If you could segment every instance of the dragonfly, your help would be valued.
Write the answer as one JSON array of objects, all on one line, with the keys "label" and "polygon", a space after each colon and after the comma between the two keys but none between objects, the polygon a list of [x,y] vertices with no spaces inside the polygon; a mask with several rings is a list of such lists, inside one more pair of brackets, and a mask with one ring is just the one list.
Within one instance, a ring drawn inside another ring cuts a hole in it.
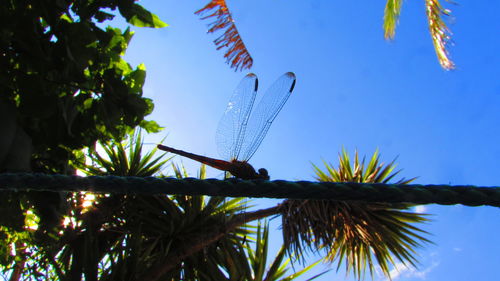
[{"label": "dragonfly", "polygon": [[274,120],[288,99],[295,86],[296,80],[295,73],[287,72],[276,80],[267,90],[253,111],[252,110],[258,90],[258,78],[253,72],[244,77],[234,91],[218,126],[216,133],[216,142],[219,155],[226,160],[212,158],[180,150],[160,144],[157,145],[158,149],[186,157],[223,171],[228,172],[234,177],[242,179],[260,179],[269,180],[269,175],[267,170],[261,167],[257,172],[248,162],[262,142]]}]

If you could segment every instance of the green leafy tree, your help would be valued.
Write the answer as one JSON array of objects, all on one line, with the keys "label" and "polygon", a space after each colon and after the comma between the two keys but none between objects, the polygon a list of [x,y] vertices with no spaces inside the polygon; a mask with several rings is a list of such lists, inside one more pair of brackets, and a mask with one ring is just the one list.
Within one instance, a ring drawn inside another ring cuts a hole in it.
[{"label": "green leafy tree", "polygon": [[[139,125],[151,131],[157,130],[158,126],[153,122],[144,121],[144,117],[153,111],[153,105],[150,99],[142,97],[142,89],[145,79],[145,68],[143,64],[133,69],[122,57],[133,34],[129,29],[124,31],[111,27],[100,27],[106,21],[111,19],[115,16],[103,10],[117,10],[131,23],[140,26],[162,27],[166,25],[132,0],[96,2],[92,1],[42,1],[20,0],[18,1],[2,1],[0,24],[1,33],[0,42],[0,104],[8,109],[17,131],[22,132],[27,151],[32,151],[29,168],[34,172],[59,173],[68,173],[68,160],[73,157],[72,151],[91,146],[98,140],[104,140],[113,138],[120,139],[132,128]],[[8,163],[3,163],[2,170],[11,170]],[[11,143],[11,147],[2,147],[3,150],[15,147],[16,143]]]},{"label": "green leafy tree", "polygon": [[[160,127],[154,122],[143,119],[154,110],[152,101],[141,96],[146,74],[144,64],[133,68],[122,57],[133,34],[129,29],[123,30],[104,25],[119,13],[132,25],[151,27],[164,27],[164,23],[133,0],[97,1],[1,0],[0,8],[0,172],[33,172],[71,174],[75,171],[69,164],[79,156],[78,151],[85,147],[92,147],[99,140],[122,139],[133,127],[140,126],[151,132],[158,131]],[[68,208],[69,194],[41,192],[12,193],[4,192],[0,198],[0,208],[4,212],[0,219],[0,262],[6,266],[13,266],[12,280],[18,280],[20,272],[27,270],[38,271],[33,264],[26,264],[25,260],[30,253],[29,247],[54,240],[56,230]],[[35,225],[32,216],[39,220]],[[9,254],[16,251],[15,257]]]}]

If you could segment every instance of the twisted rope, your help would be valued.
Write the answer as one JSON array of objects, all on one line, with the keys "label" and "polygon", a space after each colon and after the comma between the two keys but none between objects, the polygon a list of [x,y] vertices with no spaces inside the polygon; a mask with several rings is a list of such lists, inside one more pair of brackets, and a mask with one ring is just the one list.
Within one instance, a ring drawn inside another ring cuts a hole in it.
[{"label": "twisted rope", "polygon": [[444,205],[461,204],[469,206],[477,206],[486,205],[500,207],[500,187],[451,186],[447,185],[421,185],[415,184],[409,185],[387,184],[319,182],[300,181],[294,182],[279,180],[272,181],[231,179],[227,180],[209,179],[203,180],[192,178],[177,179],[172,178],[100,176],[91,176],[87,177],[60,175],[34,174],[0,174],[0,191],[34,191],[71,192],[88,191],[102,193],[157,194],[204,195],[214,196],[272,198],[355,200],[373,202],[429,204],[440,204]]}]

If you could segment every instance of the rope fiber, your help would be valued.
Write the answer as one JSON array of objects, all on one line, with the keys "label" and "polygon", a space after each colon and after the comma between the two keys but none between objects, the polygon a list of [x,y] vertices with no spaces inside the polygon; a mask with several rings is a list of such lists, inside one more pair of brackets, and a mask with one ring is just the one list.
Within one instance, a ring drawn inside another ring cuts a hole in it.
[{"label": "rope fiber", "polygon": [[230,179],[226,180],[186,178],[182,179],[172,178],[139,177],[97,176],[82,177],[78,176],[38,174],[23,173],[19,174],[5,173],[0,175],[0,191],[34,191],[75,192],[86,191],[102,193],[143,194],[147,195],[158,194],[201,195],[235,197],[276,198],[303,199],[324,199],[395,203],[434,204],[448,205],[459,204],[470,206],[479,206],[484,205],[500,207],[500,187],[453,186],[447,185],[427,185],[411,184],[407,185],[389,184],[355,183],[344,183],[276,180],[272,181]]}]

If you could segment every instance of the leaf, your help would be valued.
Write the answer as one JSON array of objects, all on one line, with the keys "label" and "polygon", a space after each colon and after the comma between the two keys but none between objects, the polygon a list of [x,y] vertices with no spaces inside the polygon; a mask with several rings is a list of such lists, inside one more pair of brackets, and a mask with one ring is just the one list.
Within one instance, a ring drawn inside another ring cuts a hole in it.
[{"label": "leaf", "polygon": [[425,0],[426,12],[428,20],[429,28],[436,53],[439,61],[442,67],[447,70],[455,69],[455,64],[450,60],[448,51],[446,47],[450,41],[451,37],[451,33],[441,17],[442,16],[447,16],[451,15],[451,11],[442,7],[438,0]]},{"label": "leaf", "polygon": [[83,108],[86,110],[90,109],[92,106],[94,99],[92,98],[87,98],[83,103]]},{"label": "leaf", "polygon": [[151,133],[156,133],[161,131],[162,129],[163,131],[163,127],[159,126],[160,125],[156,122],[152,120],[142,120],[139,125],[142,128],[146,130],[146,132]]},{"label": "leaf", "polygon": [[384,12],[384,23],[383,21],[384,37],[387,39],[394,39],[396,26],[398,23],[399,18],[401,10],[402,2],[402,0],[387,0],[387,1]]},{"label": "leaf", "polygon": [[210,11],[216,9],[212,13],[201,18],[203,20],[213,18],[215,18],[213,22],[208,25],[209,28],[208,33],[214,33],[220,30],[224,32],[221,36],[217,38],[214,42],[217,47],[217,50],[224,48],[229,48],[224,55],[228,64],[237,71],[251,68],[253,64],[253,60],[242,39],[239,33],[229,10],[224,0],[213,0],[203,8],[194,13],[198,15],[202,15]]},{"label": "leaf", "polygon": [[120,13],[126,18],[127,22],[135,26],[139,27],[143,27],[162,28],[168,26],[165,22],[161,21],[158,16],[150,12],[138,4],[134,4],[130,6],[126,5],[127,6],[120,6]]},{"label": "leaf", "polygon": [[112,20],[115,16],[111,14],[105,12],[99,11],[98,10],[94,16],[94,18],[100,23],[101,23],[107,20]]},{"label": "leaf", "polygon": [[145,82],[146,76],[146,68],[144,64],[139,64],[136,69],[129,74],[127,78],[128,79],[130,78],[131,81],[133,81],[130,86],[131,86],[132,91],[137,92],[137,93],[142,92],[142,89]]},{"label": "leaf", "polygon": [[[321,259],[311,264],[299,271],[298,271],[291,275],[283,279],[283,281],[287,281],[296,279],[302,275],[303,274],[309,271],[317,265],[323,260]],[[313,280],[317,278],[330,271],[331,270],[326,270],[306,280],[307,281]]]}]

